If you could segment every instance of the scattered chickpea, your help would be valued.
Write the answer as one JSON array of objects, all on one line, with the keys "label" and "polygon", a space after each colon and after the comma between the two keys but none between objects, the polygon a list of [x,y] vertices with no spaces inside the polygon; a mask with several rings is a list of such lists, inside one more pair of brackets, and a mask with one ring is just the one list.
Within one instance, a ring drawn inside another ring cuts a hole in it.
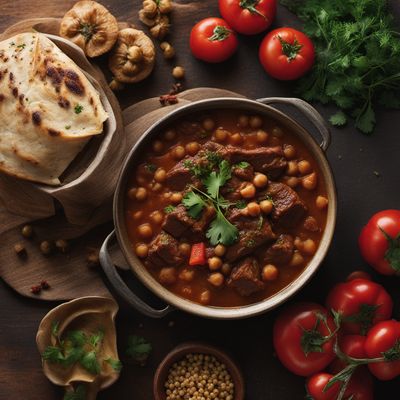
[{"label": "scattered chickpea", "polygon": [[263,123],[263,121],[261,117],[259,116],[251,116],[249,120],[249,124],[252,129],[258,129],[262,127]]},{"label": "scattered chickpea", "polygon": [[169,285],[171,285],[175,283],[177,278],[176,277],[176,271],[174,267],[165,267],[161,269],[159,273],[159,281],[164,284]]},{"label": "scattered chickpea", "polygon": [[247,206],[247,213],[251,216],[255,217],[261,214],[261,208],[259,204],[255,202],[249,202]]},{"label": "scattered chickpea", "polygon": [[286,173],[291,176],[294,176],[298,174],[299,170],[298,165],[296,161],[289,161],[287,165],[287,168]]},{"label": "scattered chickpea", "polygon": [[202,124],[203,128],[207,131],[212,131],[215,127],[215,122],[214,120],[210,118],[207,118],[203,120]]},{"label": "scattered chickpea", "polygon": [[208,264],[209,268],[211,271],[215,271],[220,269],[223,263],[222,262],[221,258],[217,257],[212,257],[208,259]]},{"label": "scattered chickpea", "polygon": [[232,266],[228,263],[224,263],[221,268],[221,272],[226,276],[230,275],[232,268]]},{"label": "scattered chickpea", "polygon": [[180,192],[176,192],[171,195],[170,200],[173,204],[178,204],[182,201],[182,197],[183,198],[181,193]]},{"label": "scattered chickpea", "polygon": [[268,264],[263,267],[262,273],[262,277],[263,281],[272,281],[276,280],[279,274],[278,268],[275,266],[271,264]]},{"label": "scattered chickpea", "polygon": [[163,149],[164,148],[163,143],[159,140],[155,140],[152,145],[153,149],[156,153],[160,153]]},{"label": "scattered chickpea", "polygon": [[149,239],[152,237],[153,233],[153,231],[151,225],[147,223],[143,224],[138,226],[138,233],[141,238],[145,239]]},{"label": "scattered chickpea", "polygon": [[260,207],[262,212],[267,215],[271,213],[273,209],[273,202],[270,200],[262,200],[260,203]]},{"label": "scattered chickpea", "polygon": [[147,192],[146,188],[140,187],[139,187],[136,192],[136,194],[135,196],[137,201],[142,201],[146,200],[147,196]]},{"label": "scattered chickpea", "polygon": [[186,282],[190,282],[193,280],[195,272],[194,269],[190,269],[186,268],[179,273],[179,279],[184,281]]},{"label": "scattered chickpea", "polygon": [[268,140],[268,133],[264,130],[258,130],[256,134],[257,142],[260,143],[266,143]]},{"label": "scattered chickpea", "polygon": [[199,143],[195,142],[191,142],[186,145],[186,151],[189,155],[193,156],[197,154],[197,153],[200,149],[200,147]]},{"label": "scattered chickpea", "polygon": [[158,168],[155,172],[154,177],[155,181],[161,183],[163,183],[166,179],[166,171],[162,168]]},{"label": "scattered chickpea", "polygon": [[295,251],[292,257],[290,264],[292,267],[296,267],[300,266],[304,264],[304,259],[301,254],[297,251]]},{"label": "scattered chickpea", "polygon": [[254,197],[256,193],[256,189],[254,185],[252,184],[247,184],[241,191],[240,189],[240,193],[243,198],[249,199]]},{"label": "scattered chickpea", "polygon": [[290,177],[288,178],[287,178],[285,182],[289,187],[293,188],[297,187],[299,183],[299,179],[296,177]]},{"label": "scattered chickpea", "polygon": [[240,133],[234,133],[234,134],[230,136],[230,142],[234,145],[238,145],[242,143],[243,139]]},{"label": "scattered chickpea", "polygon": [[180,66],[173,67],[172,74],[175,79],[183,79],[185,75],[185,70],[184,68]]},{"label": "scattered chickpea", "polygon": [[290,160],[296,157],[296,151],[294,146],[290,145],[286,145],[284,148],[284,154],[287,159]]},{"label": "scattered chickpea", "polygon": [[247,128],[249,124],[249,117],[246,115],[240,115],[238,119],[238,123],[239,127],[243,128]]},{"label": "scattered chickpea", "polygon": [[298,166],[299,172],[303,175],[305,175],[311,172],[312,168],[310,162],[306,160],[302,160],[298,162]]},{"label": "scattered chickpea", "polygon": [[182,255],[189,256],[191,251],[191,245],[187,243],[181,243],[179,246],[179,250]]},{"label": "scattered chickpea", "polygon": [[175,139],[176,135],[176,131],[173,129],[169,129],[165,132],[164,136],[166,140],[171,141]]},{"label": "scattered chickpea", "polygon": [[211,274],[210,275],[208,278],[208,282],[212,285],[216,287],[219,287],[223,285],[224,281],[224,277],[222,273],[218,272],[215,272]]},{"label": "scattered chickpea", "polygon": [[256,173],[256,174],[253,180],[253,184],[258,188],[262,188],[266,186],[268,183],[268,177],[264,174],[260,173]]},{"label": "scattered chickpea", "polygon": [[313,239],[308,239],[303,242],[302,251],[304,254],[309,255],[314,255],[317,249],[317,246]]},{"label": "scattered chickpea", "polygon": [[214,254],[218,257],[222,257],[226,252],[226,247],[224,245],[220,244],[218,244],[214,249]]},{"label": "scattered chickpea", "polygon": [[199,299],[200,303],[205,304],[205,305],[210,303],[211,298],[211,294],[209,290],[205,290],[200,294],[200,298]]},{"label": "scattered chickpea", "polygon": [[185,148],[183,146],[179,145],[173,149],[173,157],[178,160],[180,160],[184,158],[186,154]]},{"label": "scattered chickpea", "polygon": [[14,250],[17,255],[21,257],[25,257],[27,253],[25,246],[21,243],[16,243],[14,246]]},{"label": "scattered chickpea", "polygon": [[148,250],[149,250],[147,245],[145,244],[138,244],[136,247],[135,251],[137,256],[140,258],[146,258],[148,254]]},{"label": "scattered chickpea", "polygon": [[272,134],[277,137],[282,137],[284,133],[283,134],[283,130],[279,127],[274,127],[272,130]]},{"label": "scattered chickpea", "polygon": [[317,174],[314,172],[309,175],[305,176],[302,180],[302,184],[304,188],[308,190],[312,190],[316,188],[317,184]]},{"label": "scattered chickpea", "polygon": [[175,50],[174,48],[170,43],[166,42],[162,42],[160,45],[161,50],[163,51],[163,55],[165,59],[170,59],[174,57],[175,55]]},{"label": "scattered chickpea", "polygon": [[225,129],[221,128],[217,128],[214,134],[215,140],[220,143],[224,142],[227,138],[229,135],[229,134]]},{"label": "scattered chickpea", "polygon": [[23,237],[27,238],[31,238],[33,235],[33,227],[30,225],[24,225],[21,230],[21,233]]},{"label": "scattered chickpea", "polygon": [[43,253],[41,254],[48,255],[52,253],[53,247],[51,242],[46,240],[47,241],[42,241],[40,244],[40,251]]},{"label": "scattered chickpea", "polygon": [[328,204],[328,199],[326,197],[322,196],[318,196],[316,199],[316,205],[318,209],[322,210],[327,208]]},{"label": "scattered chickpea", "polygon": [[66,240],[62,239],[57,239],[55,243],[55,248],[56,246],[57,250],[63,253],[64,253],[68,252],[69,248],[69,244]]},{"label": "scattered chickpea", "polygon": [[155,211],[150,214],[151,221],[152,220],[155,224],[159,225],[163,222],[164,218],[163,213],[159,211]]}]

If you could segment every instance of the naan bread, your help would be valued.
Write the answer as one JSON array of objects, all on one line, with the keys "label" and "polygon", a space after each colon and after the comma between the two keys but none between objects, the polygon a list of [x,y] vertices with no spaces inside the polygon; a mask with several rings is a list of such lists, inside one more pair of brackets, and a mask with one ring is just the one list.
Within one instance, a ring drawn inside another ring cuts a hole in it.
[{"label": "naan bread", "polygon": [[59,177],[92,136],[102,133],[104,121],[109,118],[101,103],[98,93],[76,64],[45,36],[39,33],[24,33],[0,42],[0,171],[27,180],[53,185],[60,184]]}]

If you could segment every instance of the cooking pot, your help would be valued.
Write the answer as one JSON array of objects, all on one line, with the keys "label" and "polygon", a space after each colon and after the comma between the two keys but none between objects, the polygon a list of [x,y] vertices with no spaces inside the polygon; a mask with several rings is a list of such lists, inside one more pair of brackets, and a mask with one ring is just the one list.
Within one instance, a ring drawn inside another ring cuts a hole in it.
[{"label": "cooking pot", "polygon": [[[131,150],[124,163],[118,181],[114,197],[113,214],[115,229],[105,240],[100,251],[100,262],[105,273],[114,289],[132,306],[147,316],[159,318],[164,316],[176,308],[199,316],[220,319],[236,319],[254,316],[272,309],[287,300],[302,288],[318,269],[322,262],[329,248],[333,235],[336,221],[337,207],[337,197],[333,175],[325,154],[330,142],[330,131],[325,121],[315,108],[303,100],[294,98],[266,98],[255,101],[241,98],[214,98],[190,103],[172,111],[154,124],[146,131]],[[249,305],[233,307],[220,307],[201,305],[176,295],[160,284],[149,272],[134,252],[128,237],[125,221],[125,196],[128,179],[131,174],[139,155],[143,154],[148,143],[178,119],[186,118],[195,113],[213,111],[218,109],[229,110],[235,112],[257,114],[276,121],[299,138],[308,149],[318,164],[326,185],[329,204],[327,212],[327,223],[318,249],[311,261],[298,277],[283,289],[265,300]],[[149,305],[135,294],[131,290],[121,278],[111,260],[108,249],[115,237],[132,271],[147,288],[168,304],[164,309],[155,309]],[[319,145],[312,135],[291,117],[271,106],[271,104],[281,104],[294,106],[311,122],[322,137],[322,141]]]}]

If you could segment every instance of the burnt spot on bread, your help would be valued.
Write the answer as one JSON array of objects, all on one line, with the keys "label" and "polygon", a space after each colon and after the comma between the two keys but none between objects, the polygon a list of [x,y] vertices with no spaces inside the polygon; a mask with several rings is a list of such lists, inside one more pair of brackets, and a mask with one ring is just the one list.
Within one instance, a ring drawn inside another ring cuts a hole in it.
[{"label": "burnt spot on bread", "polygon": [[25,96],[23,95],[25,94],[20,94],[18,97],[18,98],[20,105],[23,105],[23,101]]},{"label": "burnt spot on bread", "polygon": [[46,74],[50,79],[53,85],[57,87],[60,86],[63,80],[64,74],[64,72],[62,68],[58,68],[51,66],[46,66]]},{"label": "burnt spot on bread", "polygon": [[84,87],[77,73],[71,70],[66,70],[65,73],[65,79],[64,81],[67,88],[73,93],[77,95],[83,95],[84,91]]},{"label": "burnt spot on bread", "polygon": [[4,101],[5,97],[4,94],[0,94],[0,102]]},{"label": "burnt spot on bread", "polygon": [[41,123],[41,116],[39,111],[36,111],[32,113],[32,121],[34,124],[35,125],[39,126]]},{"label": "burnt spot on bread", "polygon": [[47,130],[49,135],[55,137],[55,136],[59,136],[61,133],[58,131],[53,129],[49,129]]},{"label": "burnt spot on bread", "polygon": [[61,95],[58,100],[58,105],[62,108],[68,109],[70,106],[70,101],[63,97]]},{"label": "burnt spot on bread", "polygon": [[12,93],[15,98],[19,97],[18,96],[18,88],[14,87],[12,90]]},{"label": "burnt spot on bread", "polygon": [[93,97],[90,97],[89,101],[90,105],[92,105],[93,107],[94,102]]},{"label": "burnt spot on bread", "polygon": [[11,71],[9,74],[9,81],[12,82],[14,81],[14,75]]}]

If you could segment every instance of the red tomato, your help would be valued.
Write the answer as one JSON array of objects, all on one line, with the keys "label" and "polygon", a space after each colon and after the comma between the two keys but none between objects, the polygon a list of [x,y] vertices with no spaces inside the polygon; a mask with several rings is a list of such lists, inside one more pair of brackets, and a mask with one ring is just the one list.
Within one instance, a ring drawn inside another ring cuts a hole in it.
[{"label": "red tomato", "polygon": [[219,7],[221,15],[230,25],[237,32],[248,35],[257,34],[265,30],[271,25],[276,13],[276,0],[219,0]]},{"label": "red tomato", "polygon": [[325,390],[325,388],[329,381],[332,377],[334,376],[328,373],[321,372],[313,375],[307,380],[306,387],[308,395],[314,400],[336,400],[340,390],[340,382],[334,383],[330,388]]},{"label": "red tomato", "polygon": [[205,244],[206,243],[202,242],[201,243],[197,243],[192,245],[189,263],[190,266],[203,265],[206,263],[206,249]]},{"label": "red tomato", "polygon": [[273,335],[274,347],[279,359],[287,369],[296,374],[302,376],[309,376],[324,369],[335,357],[333,350],[335,336],[335,325],[333,319],[324,307],[313,303],[299,303],[288,307],[280,314],[274,324]]},{"label": "red tomato", "polygon": [[[363,359],[367,357],[364,345],[367,337],[359,335],[343,335],[338,338],[338,342],[339,348],[343,353],[351,357],[356,358]],[[346,366],[345,362],[338,358],[336,358],[332,363],[329,370],[335,374],[342,370]]]},{"label": "red tomato", "polygon": [[359,366],[351,378],[346,390],[344,398],[346,399],[359,400],[373,400],[374,397],[373,392],[373,379],[371,375],[368,370],[363,366]]},{"label": "red tomato", "polygon": [[372,280],[371,276],[367,272],[359,270],[358,270],[349,274],[347,278],[346,277],[346,281],[350,281],[354,279],[360,278],[368,280]]},{"label": "red tomato", "polygon": [[190,37],[190,47],[192,52],[195,57],[201,60],[212,63],[216,63],[224,61],[233,55],[238,46],[238,41],[236,35],[227,23],[227,22],[220,18],[206,18],[196,24],[192,29]]},{"label": "red tomato", "polygon": [[385,289],[380,285],[369,280],[359,278],[335,285],[328,295],[326,303],[327,308],[339,312],[343,317],[341,326],[344,332],[365,335],[370,328],[379,321],[385,320],[391,317],[393,306],[393,301]]},{"label": "red tomato", "polygon": [[385,275],[400,275],[400,210],[387,210],[376,213],[362,230],[359,239],[359,245],[362,256],[366,262],[379,272]]},{"label": "red tomato", "polygon": [[291,28],[284,27],[271,31],[264,39],[261,44],[259,51],[259,55],[260,61],[267,73],[276,79],[285,80],[292,80],[297,79],[310,70],[314,63],[315,55],[314,45],[308,37],[301,32]]},{"label": "red tomato", "polygon": [[386,359],[394,361],[385,361],[374,363],[369,363],[368,368],[374,376],[381,380],[390,380],[400,376],[400,322],[393,320],[378,322],[368,333],[365,344],[365,349],[366,353],[369,358],[380,358],[384,355]]}]

